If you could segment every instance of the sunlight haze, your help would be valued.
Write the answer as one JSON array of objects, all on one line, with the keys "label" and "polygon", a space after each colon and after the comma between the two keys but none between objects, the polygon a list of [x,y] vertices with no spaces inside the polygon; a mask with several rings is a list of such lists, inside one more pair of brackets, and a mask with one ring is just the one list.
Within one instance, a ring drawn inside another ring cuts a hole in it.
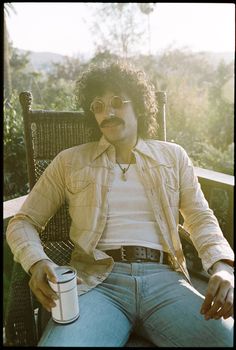
[{"label": "sunlight haze", "polygon": [[[14,47],[27,50],[41,52],[51,52],[71,56],[81,55],[88,56],[92,56],[94,52],[93,40],[90,29],[92,18],[92,13],[91,9],[103,4],[101,3],[36,3],[23,3],[25,2],[17,3],[11,2],[17,12],[10,11],[10,17],[7,15],[7,24],[10,37]],[[156,3],[155,9],[150,16],[151,44],[151,53],[154,54],[165,49],[170,46],[174,48],[188,48],[193,51],[206,51],[219,52],[234,51],[235,37],[235,5],[228,3]],[[148,45],[139,48],[141,53],[148,53]],[[146,20],[146,16],[142,17]]]}]

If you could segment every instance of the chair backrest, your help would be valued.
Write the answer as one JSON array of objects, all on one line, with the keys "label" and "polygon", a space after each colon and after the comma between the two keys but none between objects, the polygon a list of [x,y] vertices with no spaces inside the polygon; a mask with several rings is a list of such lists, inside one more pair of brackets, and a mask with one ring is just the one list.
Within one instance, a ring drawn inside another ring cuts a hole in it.
[{"label": "chair backrest", "polygon": [[[101,135],[89,125],[86,116],[79,112],[71,111],[32,110],[32,94],[29,92],[22,92],[19,97],[23,114],[26,150],[29,181],[30,188],[31,190],[45,169],[56,155],[61,151],[70,147],[99,139]],[[42,232],[40,237],[45,246],[46,251],[49,245],[59,241],[61,242],[68,241],[69,237],[70,217],[65,203],[49,222],[44,232]],[[166,136],[165,111],[166,93],[159,90],[156,94],[158,106],[158,117],[159,131],[158,139],[165,140]],[[66,252],[68,247],[64,246]],[[54,251],[55,254],[56,249],[50,249]],[[62,261],[57,261],[57,263],[62,263]],[[49,251],[46,252],[50,255]]]}]

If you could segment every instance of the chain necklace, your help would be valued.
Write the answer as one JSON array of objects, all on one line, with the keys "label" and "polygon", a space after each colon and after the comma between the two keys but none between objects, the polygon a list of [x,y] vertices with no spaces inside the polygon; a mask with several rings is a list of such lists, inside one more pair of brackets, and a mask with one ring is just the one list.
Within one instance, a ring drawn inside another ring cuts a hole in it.
[{"label": "chain necklace", "polygon": [[120,168],[122,172],[121,177],[123,181],[127,181],[127,176],[126,174],[130,166],[132,161],[132,156],[130,162],[126,168],[122,168],[118,161],[117,162],[117,163]]}]

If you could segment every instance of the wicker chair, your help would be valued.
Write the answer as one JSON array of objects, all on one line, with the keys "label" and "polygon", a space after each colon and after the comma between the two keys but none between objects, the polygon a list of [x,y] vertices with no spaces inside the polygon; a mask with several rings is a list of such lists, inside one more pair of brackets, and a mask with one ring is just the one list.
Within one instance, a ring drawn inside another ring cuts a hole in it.
[{"label": "wicker chair", "polygon": [[[31,110],[32,96],[30,92],[22,92],[20,95],[20,102],[22,107],[24,123],[29,181],[31,189],[47,166],[51,161],[61,150],[80,144],[96,140],[100,137],[88,123],[84,115],[78,112],[61,112],[42,110]],[[7,346],[35,346],[37,343],[42,331],[39,320],[40,316],[39,308],[39,304],[31,292],[28,285],[29,277],[24,271],[19,263],[14,263],[5,321],[6,343]],[[56,214],[50,221],[40,237],[46,253],[56,264],[61,265],[67,264],[70,259],[71,252],[73,248],[73,244],[69,238],[70,219],[66,205],[63,205]],[[159,114],[158,118],[160,135],[159,139],[165,140],[166,135],[165,118],[165,110],[166,94],[163,92],[157,92],[157,99],[159,106]],[[151,343],[133,334],[126,345],[128,347],[155,347]]]}]

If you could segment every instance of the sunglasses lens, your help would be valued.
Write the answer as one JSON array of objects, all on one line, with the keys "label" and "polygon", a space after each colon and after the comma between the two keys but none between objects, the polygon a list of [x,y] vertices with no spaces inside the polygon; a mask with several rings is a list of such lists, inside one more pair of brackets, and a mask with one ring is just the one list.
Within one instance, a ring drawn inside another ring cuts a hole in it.
[{"label": "sunglasses lens", "polygon": [[104,108],[104,106],[103,102],[99,101],[94,101],[91,105],[91,109],[93,113],[97,114],[102,112]]},{"label": "sunglasses lens", "polygon": [[111,106],[115,109],[119,109],[123,106],[123,102],[121,98],[122,97],[116,96],[114,96],[111,101]]},{"label": "sunglasses lens", "polygon": [[[105,108],[105,105],[103,101],[99,100],[96,100],[92,102],[90,109],[94,114],[98,114],[103,112]],[[123,107],[123,101],[121,97],[117,96],[113,96],[110,103],[111,107],[115,109],[119,109]]]}]

